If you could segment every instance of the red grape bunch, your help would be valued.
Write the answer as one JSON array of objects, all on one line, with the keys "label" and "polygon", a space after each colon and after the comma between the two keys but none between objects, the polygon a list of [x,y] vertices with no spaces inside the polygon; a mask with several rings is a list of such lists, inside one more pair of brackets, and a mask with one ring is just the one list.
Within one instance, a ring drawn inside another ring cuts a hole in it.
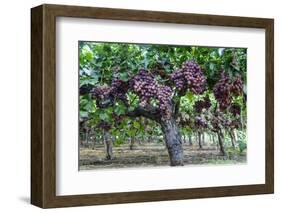
[{"label": "red grape bunch", "polygon": [[241,113],[241,109],[240,105],[236,104],[232,104],[229,109],[229,112],[234,116],[240,115]]},{"label": "red grape bunch", "polygon": [[222,71],[220,80],[216,83],[213,90],[214,94],[215,97],[219,104],[220,109],[224,110],[225,109],[230,105],[231,101],[230,91],[231,87],[231,79],[226,75],[224,71]]},{"label": "red grape bunch", "polygon": [[148,70],[141,69],[138,74],[133,77],[130,81],[130,87],[140,98],[140,105],[143,107],[150,103],[149,102],[151,98],[155,97],[155,96],[157,92],[157,87],[156,82],[152,74],[147,71]]},{"label": "red grape bunch", "polygon": [[225,122],[226,120],[221,112],[215,112],[213,116],[212,115],[211,119],[210,123],[211,121],[212,130],[216,132],[221,130],[225,124]]},{"label": "red grape bunch", "polygon": [[121,80],[117,78],[115,78],[112,80],[111,87],[111,93],[116,99],[121,100],[125,105],[129,104],[127,102],[126,92],[127,93],[129,87],[128,82]]},{"label": "red grape bunch", "polygon": [[201,113],[203,110],[204,109],[209,109],[211,106],[211,102],[208,96],[205,96],[203,100],[199,100],[195,102],[194,107],[194,108],[197,113]]},{"label": "red grape bunch", "polygon": [[100,121],[96,127],[97,128],[102,129],[106,131],[110,130],[112,127],[110,123],[109,125],[109,123],[104,121]]},{"label": "red grape bunch", "polygon": [[196,116],[194,122],[194,124],[195,128],[199,129],[206,128],[208,127],[208,123],[207,123],[206,119],[202,118],[204,117]]},{"label": "red grape bunch", "polygon": [[233,129],[238,129],[241,125],[241,121],[238,119],[234,119],[233,121],[232,119],[230,126],[229,127]]},{"label": "red grape bunch", "polygon": [[86,84],[82,85],[79,89],[79,93],[80,95],[84,95],[89,93],[93,87],[93,86],[89,84]]},{"label": "red grape bunch", "polygon": [[114,126],[117,127],[121,124],[124,119],[124,115],[118,115],[115,113],[113,113],[112,116],[114,122]]},{"label": "red grape bunch", "polygon": [[236,96],[242,93],[242,81],[240,76],[236,77],[236,78],[233,82],[232,79],[223,71],[222,71],[220,80],[216,83],[213,90],[214,94],[215,97],[219,104],[220,109],[223,110],[227,109],[230,105],[232,100],[232,95]]},{"label": "red grape bunch", "polygon": [[240,123],[240,118],[238,117],[233,118],[233,117],[231,118],[225,115],[224,119],[222,123],[222,126],[223,124],[224,128],[231,129],[238,129],[241,125],[240,126],[241,121]]},{"label": "red grape bunch", "polygon": [[188,89],[194,93],[197,94],[201,94],[204,92],[206,83],[206,78],[203,73],[203,72],[198,64],[194,61],[187,61],[183,63],[182,68],[175,71],[171,74],[171,80],[175,83],[176,87],[179,91],[184,91]]},{"label": "red grape bunch", "polygon": [[236,77],[236,80],[235,78],[232,84],[231,91],[235,96],[237,96],[241,95],[241,94],[243,90],[243,83],[240,75]]},{"label": "red grape bunch", "polygon": [[158,105],[160,113],[164,116],[170,116],[171,100],[172,92],[171,88],[167,86],[161,85],[156,81],[153,75],[146,70],[142,69],[141,69],[138,74],[133,77],[130,81],[130,86],[131,90],[137,94],[139,96],[140,100],[140,106],[145,107],[149,105],[151,100],[154,98],[154,99],[158,100]]},{"label": "red grape bunch", "polygon": [[127,104],[126,91],[127,93],[128,87],[128,83],[123,81],[116,78],[112,80],[111,86],[103,86],[95,88],[91,90],[92,97],[96,98],[96,102],[98,107],[100,108],[104,108],[113,104],[114,100],[119,100],[123,101],[123,103]]},{"label": "red grape bunch", "polygon": [[96,103],[99,108],[104,108],[108,106],[113,103],[114,97],[111,91],[112,91],[111,87],[107,86],[100,86],[102,87],[98,87],[91,90],[91,93],[92,97],[96,99]]}]

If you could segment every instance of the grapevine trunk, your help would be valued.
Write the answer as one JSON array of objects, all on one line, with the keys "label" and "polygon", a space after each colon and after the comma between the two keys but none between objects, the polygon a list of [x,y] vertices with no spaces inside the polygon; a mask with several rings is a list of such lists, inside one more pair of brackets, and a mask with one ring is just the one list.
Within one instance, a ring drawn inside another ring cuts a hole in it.
[{"label": "grapevine trunk", "polygon": [[235,150],[236,146],[235,143],[236,145],[236,140],[234,132],[234,130],[230,130],[229,133],[231,140],[232,146]]},{"label": "grapevine trunk", "polygon": [[171,119],[162,120],[161,123],[161,127],[164,135],[165,141],[169,156],[171,166],[181,166],[184,164],[183,160],[184,156],[183,151],[181,138],[176,122],[174,118],[169,118]]},{"label": "grapevine trunk", "polygon": [[201,142],[202,137],[200,136],[202,136],[200,130],[198,133],[198,139],[199,149],[202,149],[202,140]]},{"label": "grapevine trunk", "polygon": [[192,146],[193,145],[192,141],[192,137],[190,133],[188,136],[189,145]]},{"label": "grapevine trunk", "polygon": [[103,132],[103,138],[105,147],[106,155],[106,159],[109,160],[113,159],[112,143],[112,141],[111,141],[108,133],[104,131]]},{"label": "grapevine trunk", "polygon": [[218,137],[218,141],[221,155],[226,156],[226,153],[224,147],[224,137],[221,131],[218,131],[217,133]]},{"label": "grapevine trunk", "polygon": [[130,142],[130,147],[129,145],[130,150],[134,150],[135,148],[135,140],[136,140],[134,136],[132,136]]}]

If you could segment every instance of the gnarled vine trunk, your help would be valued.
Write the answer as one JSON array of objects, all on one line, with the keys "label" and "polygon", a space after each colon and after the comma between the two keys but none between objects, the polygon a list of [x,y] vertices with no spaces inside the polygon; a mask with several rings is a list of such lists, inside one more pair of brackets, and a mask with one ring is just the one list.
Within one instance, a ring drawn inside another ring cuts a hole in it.
[{"label": "gnarled vine trunk", "polygon": [[127,112],[127,116],[135,118],[136,117],[142,116],[152,120],[160,124],[164,137],[166,147],[169,155],[170,161],[170,165],[173,166],[182,166],[184,163],[184,157],[181,138],[177,124],[175,119],[176,115],[172,111],[173,106],[171,104],[170,106],[170,110],[171,114],[170,114],[169,118],[165,117],[161,117],[158,110],[155,110],[155,108],[146,108],[138,107],[133,111]]},{"label": "gnarled vine trunk", "polygon": [[200,131],[198,131],[198,139],[199,149],[200,149],[204,148],[202,146],[202,140],[201,142],[202,137],[200,136],[202,136]]},{"label": "gnarled vine trunk", "polygon": [[218,131],[217,133],[218,137],[218,141],[220,150],[220,153],[224,156],[226,156],[226,153],[224,147],[224,137],[221,131]]},{"label": "gnarled vine trunk", "polygon": [[112,143],[112,141],[111,141],[108,133],[103,130],[103,139],[105,147],[106,155],[106,159],[109,160],[113,159]]},{"label": "gnarled vine trunk", "polygon": [[176,122],[174,118],[170,118],[165,120],[164,119],[160,122],[162,130],[164,135],[165,141],[169,156],[171,166],[179,166],[184,164],[183,159],[185,158],[184,157],[181,138]]},{"label": "gnarled vine trunk", "polygon": [[193,144],[192,141],[192,137],[190,133],[188,136],[188,141],[190,146],[194,145]]},{"label": "gnarled vine trunk", "polygon": [[201,133],[202,139],[202,144],[205,145],[205,133],[203,132]]},{"label": "gnarled vine trunk", "polygon": [[182,142],[185,143],[186,143],[186,137],[184,133],[182,136]]},{"label": "gnarled vine trunk", "polygon": [[229,130],[229,134],[231,139],[232,146],[235,150],[236,146],[236,144],[235,146],[236,142],[236,139],[235,135],[234,130]]},{"label": "gnarled vine trunk", "polygon": [[129,145],[130,150],[134,150],[136,148],[135,143],[135,139],[136,141],[135,136],[132,136],[130,140],[130,147]]}]

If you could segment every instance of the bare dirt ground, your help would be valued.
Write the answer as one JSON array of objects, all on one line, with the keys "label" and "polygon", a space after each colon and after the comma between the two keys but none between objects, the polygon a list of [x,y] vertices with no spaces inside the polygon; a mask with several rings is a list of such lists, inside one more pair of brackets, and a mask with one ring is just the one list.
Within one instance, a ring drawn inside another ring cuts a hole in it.
[{"label": "bare dirt ground", "polygon": [[[105,160],[105,153],[103,145],[99,145],[95,147],[95,149],[90,148],[86,148],[80,147],[80,161],[79,159],[80,170],[100,169],[119,168],[151,167],[160,166],[165,166],[169,165],[169,157],[164,145],[163,144],[151,143],[152,144],[145,143],[147,144],[136,145],[136,147],[132,150],[129,149],[129,145],[125,144],[117,147],[113,147],[113,154],[114,158],[111,160]],[[246,163],[246,153],[233,152],[229,152],[227,157],[225,156],[221,156],[216,146],[204,146],[203,149],[198,149],[198,146],[194,145],[191,146],[187,144],[183,144],[184,152],[184,165],[225,164],[237,164]]]}]

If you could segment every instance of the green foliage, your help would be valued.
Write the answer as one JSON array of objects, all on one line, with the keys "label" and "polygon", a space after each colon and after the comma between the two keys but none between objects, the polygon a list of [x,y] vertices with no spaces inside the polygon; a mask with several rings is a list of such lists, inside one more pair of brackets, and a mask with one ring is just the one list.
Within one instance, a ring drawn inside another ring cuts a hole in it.
[{"label": "green foliage", "polygon": [[[79,73],[80,87],[89,85],[93,87],[110,85],[114,76],[126,82],[142,68],[152,70],[157,69],[162,70],[169,75],[175,70],[181,67],[183,62],[187,60],[195,60],[201,67],[207,79],[207,89],[205,93],[201,95],[195,95],[189,91],[179,99],[174,101],[180,101],[180,112],[188,116],[194,114],[193,105],[196,101],[202,99],[205,95],[209,95],[212,105],[213,110],[216,106],[216,101],[213,96],[212,89],[214,85],[219,79],[221,70],[224,69],[230,76],[241,75],[246,88],[246,59],[247,50],[243,48],[227,48],[205,47],[177,46],[146,44],[135,44],[103,43],[79,41]],[[131,92],[127,92],[127,96],[129,104],[128,109],[123,103],[116,101],[113,106],[105,109],[98,109],[95,102],[91,97],[90,94],[80,95],[79,102],[80,116],[80,120],[88,119],[88,125],[93,128],[101,121],[105,121],[115,126],[110,132],[115,138],[115,145],[121,144],[125,140],[132,136],[141,137],[147,137],[150,135],[161,135],[161,129],[159,125],[146,119],[137,119],[127,118],[123,119],[121,123],[114,123],[113,114],[120,116],[124,115],[126,111],[133,110],[139,103],[138,96]],[[233,101],[242,106],[242,116],[246,118],[246,106],[243,97],[239,96]],[[188,126],[181,128],[182,133],[188,133],[193,130]],[[165,84],[165,79],[158,78],[157,80]]]},{"label": "green foliage", "polygon": [[241,153],[245,150],[247,149],[246,133],[243,131],[238,131],[238,140],[237,140],[240,153]]},{"label": "green foliage", "polygon": [[238,140],[239,148],[239,149],[241,153],[247,148],[247,144],[241,140]]}]

